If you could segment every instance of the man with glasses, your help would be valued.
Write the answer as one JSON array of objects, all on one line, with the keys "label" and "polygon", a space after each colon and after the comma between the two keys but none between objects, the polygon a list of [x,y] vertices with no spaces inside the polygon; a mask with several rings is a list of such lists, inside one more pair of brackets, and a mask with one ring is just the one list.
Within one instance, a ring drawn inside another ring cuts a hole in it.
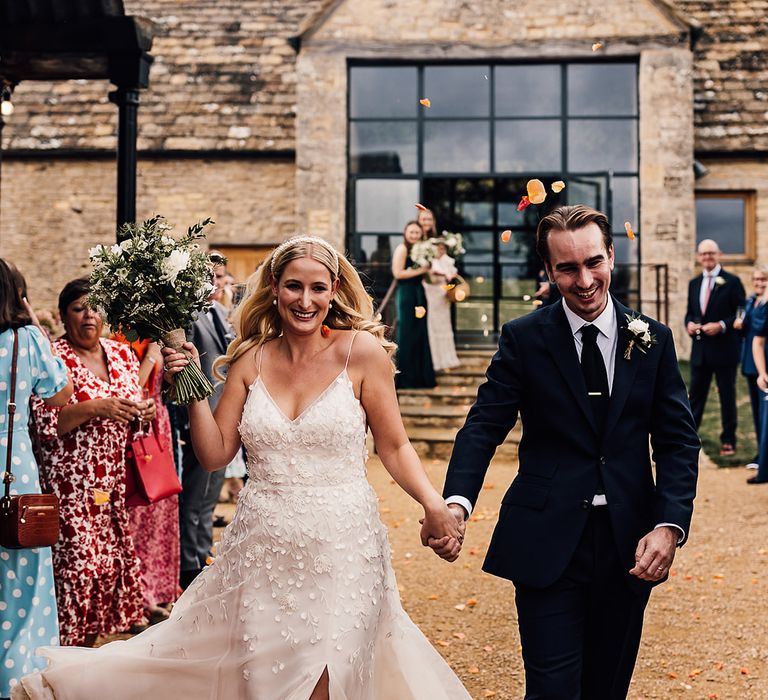
[{"label": "man with glasses", "polygon": [[686,328],[692,340],[689,398],[697,430],[700,426],[713,374],[718,387],[722,424],[720,456],[731,456],[735,454],[737,418],[735,383],[740,349],[740,338],[733,326],[740,308],[745,304],[745,291],[739,278],[723,269],[720,264],[721,251],[716,241],[707,238],[698,244],[697,257],[703,272],[689,282]]}]

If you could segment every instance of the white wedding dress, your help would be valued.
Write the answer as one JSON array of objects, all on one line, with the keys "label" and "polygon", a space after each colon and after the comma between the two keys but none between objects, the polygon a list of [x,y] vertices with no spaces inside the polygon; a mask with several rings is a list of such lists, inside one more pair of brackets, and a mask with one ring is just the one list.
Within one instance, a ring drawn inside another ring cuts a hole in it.
[{"label": "white wedding dress", "polygon": [[130,639],[112,642],[98,649],[47,646],[37,651],[49,659],[48,669],[26,677],[13,690],[13,700],[129,700],[152,697],[170,700],[307,700],[327,667],[331,700],[471,700],[468,692],[400,606],[385,527],[379,518],[376,495],[366,478],[365,419],[346,369],[293,422],[284,415],[259,377],[249,391],[239,429],[248,453],[249,480],[241,494],[235,516],[222,535],[214,563],[203,571],[176,603],[171,618]]}]

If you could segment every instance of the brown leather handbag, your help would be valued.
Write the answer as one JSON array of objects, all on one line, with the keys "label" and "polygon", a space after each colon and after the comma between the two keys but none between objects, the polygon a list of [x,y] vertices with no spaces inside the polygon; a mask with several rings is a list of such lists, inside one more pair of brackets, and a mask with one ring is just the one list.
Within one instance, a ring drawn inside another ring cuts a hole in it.
[{"label": "brown leather handbag", "polygon": [[59,534],[59,505],[57,497],[51,494],[32,494],[10,495],[10,487],[15,479],[12,473],[12,443],[15,413],[16,409],[15,399],[18,347],[18,332],[13,329],[14,336],[9,403],[8,404],[8,427],[6,461],[5,471],[3,475],[4,495],[0,500],[0,546],[9,549],[33,548],[51,546],[57,542]]}]

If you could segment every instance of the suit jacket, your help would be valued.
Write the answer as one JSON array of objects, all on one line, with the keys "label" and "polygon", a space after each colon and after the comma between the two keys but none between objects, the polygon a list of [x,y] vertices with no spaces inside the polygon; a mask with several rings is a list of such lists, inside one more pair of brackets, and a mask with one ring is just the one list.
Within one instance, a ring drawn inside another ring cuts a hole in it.
[{"label": "suit jacket", "polygon": [[[223,383],[216,380],[213,374],[213,363],[219,357],[225,354],[228,345],[234,337],[228,322],[226,309],[216,301],[207,313],[200,314],[192,326],[188,336],[198,350],[200,355],[201,367],[204,373],[214,385],[214,392],[208,401],[214,411],[223,391]],[[226,332],[224,342],[220,338],[211,315],[216,313]]]},{"label": "suit jacket", "polygon": [[757,369],[754,360],[752,349],[753,340],[756,334],[763,334],[766,314],[766,304],[757,304],[758,298],[753,294],[748,297],[746,301],[742,327],[739,333],[741,337],[741,353],[740,357],[741,369],[742,374],[746,376],[757,377]]},{"label": "suit jacket", "polygon": [[[629,360],[623,358],[630,338],[625,315],[631,310],[614,300],[619,329],[609,413],[603,432],[596,428],[571,330],[560,302],[503,325],[499,346],[463,428],[459,431],[448,468],[444,496],[462,495],[475,505],[490,459],[521,415],[523,433],[519,448],[519,471],[502,500],[500,514],[483,567],[485,571],[527,586],[545,587],[555,582],[571,560],[586,524],[600,469],[619,554],[628,571],[634,564],[634,553],[639,539],[660,523],[674,523],[689,531],[695,493],[700,445],[676,357],[670,329],[644,316],[657,340],[645,355],[635,347]],[[644,590],[649,584],[628,575],[631,585]],[[655,482],[649,449],[649,435],[656,467]]]},{"label": "suit jacket", "polygon": [[745,305],[745,291],[739,277],[721,269],[719,276],[724,280],[723,284],[714,284],[705,314],[701,315],[700,296],[703,275],[698,276],[689,281],[687,311],[685,319],[686,324],[691,321],[702,323],[723,321],[726,328],[724,333],[713,336],[700,335],[698,339],[694,338],[692,342],[691,361],[692,365],[705,365],[712,367],[734,366],[738,363],[741,343],[739,334],[733,327],[738,307]]}]

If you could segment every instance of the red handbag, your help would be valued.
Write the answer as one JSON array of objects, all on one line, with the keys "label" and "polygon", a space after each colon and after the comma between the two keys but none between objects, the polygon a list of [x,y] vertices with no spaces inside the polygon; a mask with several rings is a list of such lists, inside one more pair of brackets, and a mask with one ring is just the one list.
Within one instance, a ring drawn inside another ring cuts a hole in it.
[{"label": "red handbag", "polygon": [[126,505],[130,507],[148,505],[180,493],[182,489],[171,450],[163,447],[158,439],[156,427],[152,423],[152,429],[146,431],[140,430],[130,438],[126,452]]}]

